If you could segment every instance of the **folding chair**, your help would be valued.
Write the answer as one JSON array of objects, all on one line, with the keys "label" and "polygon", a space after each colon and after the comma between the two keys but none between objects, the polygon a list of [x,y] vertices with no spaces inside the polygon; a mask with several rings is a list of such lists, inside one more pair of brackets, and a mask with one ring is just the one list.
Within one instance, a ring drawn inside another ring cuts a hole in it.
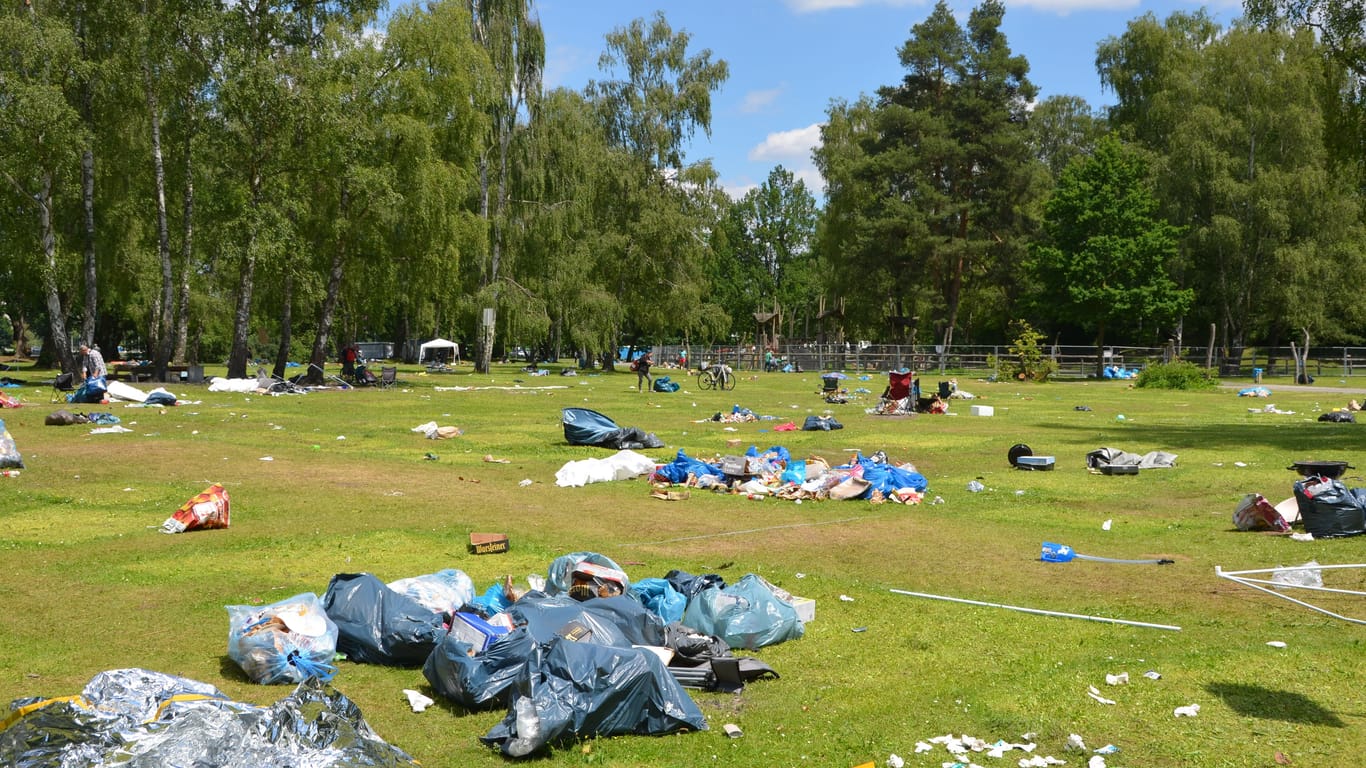
[{"label": "folding chair", "polygon": [[397,370],[396,366],[382,366],[381,371],[381,375],[378,384],[380,388],[385,389],[392,387],[396,384],[396,376]]},{"label": "folding chair", "polygon": [[877,412],[887,415],[914,413],[919,395],[919,384],[912,371],[892,371],[888,373],[890,383],[883,394]]},{"label": "folding chair", "polygon": [[73,373],[63,373],[54,378],[52,385],[51,397],[50,402],[55,403],[62,402],[66,402],[66,393],[74,392],[75,387],[73,383],[75,378]]}]

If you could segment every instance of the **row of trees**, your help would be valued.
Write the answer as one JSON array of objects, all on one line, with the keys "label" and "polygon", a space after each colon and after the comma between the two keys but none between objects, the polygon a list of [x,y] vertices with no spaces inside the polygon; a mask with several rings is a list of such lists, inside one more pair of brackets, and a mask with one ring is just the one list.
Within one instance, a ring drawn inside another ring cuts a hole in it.
[{"label": "row of trees", "polygon": [[253,361],[273,358],[276,373],[300,356],[321,367],[339,343],[367,336],[403,341],[439,335],[472,341],[481,370],[504,345],[610,356],[623,342],[749,338],[757,313],[776,315],[782,335],[998,342],[1016,317],[1065,336],[1144,341],[1180,336],[1183,325],[1217,325],[1226,346],[1276,341],[1303,327],[1322,340],[1357,341],[1364,317],[1349,291],[1333,290],[1362,266],[1362,69],[1350,35],[1314,35],[1325,13],[1303,2],[1255,0],[1256,21],[1222,29],[1202,12],[1140,17],[1097,49],[1098,72],[1118,103],[1103,116],[1075,96],[1037,100],[1026,62],[1000,33],[1004,5],[986,0],[961,24],[942,1],[897,50],[906,77],[852,101],[833,100],[814,158],[827,183],[824,203],[782,166],[738,201],[722,193],[710,163],[686,157],[692,137],[710,131],[711,101],[728,69],[657,13],[608,34],[597,79],[581,91],[541,88],[546,46],[532,0],[434,0],[398,8],[376,32],[381,0],[140,0],[135,3],[23,0],[0,13],[0,296],[21,345],[29,328],[45,338],[44,354],[70,369],[70,338],[142,345],[160,369],[172,360],[228,360],[229,375],[244,376]]}]

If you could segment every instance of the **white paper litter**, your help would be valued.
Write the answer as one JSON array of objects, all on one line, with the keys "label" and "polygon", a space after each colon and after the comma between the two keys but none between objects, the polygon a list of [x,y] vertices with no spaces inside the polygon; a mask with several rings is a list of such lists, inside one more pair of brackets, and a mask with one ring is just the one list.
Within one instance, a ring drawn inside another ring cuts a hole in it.
[{"label": "white paper litter", "polygon": [[1174,708],[1174,717],[1196,717],[1200,708],[1200,704],[1192,704],[1181,707]]},{"label": "white paper litter", "polygon": [[1265,645],[1276,648],[1286,648],[1287,644],[1282,641],[1268,641]]},{"label": "white paper litter", "polygon": [[1098,702],[1107,705],[1114,705],[1116,702],[1101,695],[1098,689],[1091,685],[1088,690],[1088,696],[1089,696]]},{"label": "white paper litter", "polygon": [[414,712],[421,712],[434,703],[434,700],[424,695],[417,691],[409,689],[403,689],[403,693],[407,698],[410,705]]},{"label": "white paper litter", "polygon": [[95,428],[90,431],[90,434],[103,434],[126,433],[131,433],[133,430],[127,428],[120,425]]},{"label": "white paper litter", "polygon": [[1105,678],[1107,684],[1113,686],[1127,684],[1129,681],[1129,676],[1127,672],[1116,674],[1106,674]]}]

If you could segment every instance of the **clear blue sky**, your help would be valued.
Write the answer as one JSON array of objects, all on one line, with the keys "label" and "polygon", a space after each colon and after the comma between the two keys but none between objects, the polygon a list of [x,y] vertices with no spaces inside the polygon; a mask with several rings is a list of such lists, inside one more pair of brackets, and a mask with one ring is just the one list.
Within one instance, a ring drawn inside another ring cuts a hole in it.
[{"label": "clear blue sky", "polygon": [[[933,8],[933,0],[537,0],[547,45],[546,86],[580,89],[590,80],[605,77],[597,65],[608,32],[661,10],[674,30],[690,34],[690,54],[709,48],[713,59],[727,60],[731,77],[713,97],[712,137],[698,136],[688,153],[689,162],[711,157],[723,185],[734,197],[763,182],[773,167],[782,164],[819,190],[820,180],[810,160],[810,150],[831,99],[852,100],[881,86],[898,83],[903,75],[896,50]],[[1096,108],[1113,102],[1113,94],[1102,91],[1094,64],[1097,42],[1123,32],[1128,22],[1150,11],[1161,20],[1174,11],[1194,11],[1202,5],[1178,0],[1007,0],[1003,30],[1013,51],[1029,59],[1031,80],[1040,90],[1040,98],[1060,94],[1080,95]],[[1225,26],[1242,13],[1238,1],[1219,0],[1203,6]],[[951,0],[950,6],[963,22],[974,3]]]}]

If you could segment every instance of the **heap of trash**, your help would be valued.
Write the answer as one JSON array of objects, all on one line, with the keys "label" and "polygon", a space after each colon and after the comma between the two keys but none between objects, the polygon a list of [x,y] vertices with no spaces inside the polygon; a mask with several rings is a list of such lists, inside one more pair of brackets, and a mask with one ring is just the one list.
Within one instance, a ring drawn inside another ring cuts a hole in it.
[{"label": "heap of trash", "polygon": [[723,456],[711,461],[690,457],[681,448],[672,462],[657,467],[650,479],[656,485],[680,485],[726,493],[741,494],[754,499],[772,497],[791,501],[864,499],[874,503],[890,501],[907,504],[920,503],[928,486],[928,480],[909,462],[893,463],[882,450],[865,457],[860,451],[847,463],[835,465],[818,456],[795,460],[784,446],[774,446],[762,452],[752,445],[743,456]]}]

